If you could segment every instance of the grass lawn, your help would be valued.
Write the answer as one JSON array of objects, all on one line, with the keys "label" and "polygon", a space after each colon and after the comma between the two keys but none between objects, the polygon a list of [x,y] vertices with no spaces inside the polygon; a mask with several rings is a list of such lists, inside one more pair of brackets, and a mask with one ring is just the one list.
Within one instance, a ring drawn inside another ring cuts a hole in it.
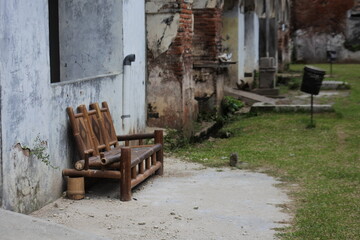
[{"label": "grass lawn", "polygon": [[[183,156],[190,160],[214,167],[228,165],[229,155],[234,152],[239,153],[239,160],[248,164],[242,164],[243,168],[256,169],[282,179],[289,188],[290,195],[294,200],[294,204],[291,208],[294,215],[294,220],[291,228],[279,234],[282,239],[346,239],[351,240],[360,239],[360,65],[343,64],[335,64],[333,68],[334,80],[348,81],[351,85],[351,92],[349,97],[336,99],[335,113],[315,114],[316,128],[310,129],[305,128],[309,122],[309,113],[288,114],[265,113],[257,116],[245,116],[239,117],[227,124],[224,129],[232,133],[232,137],[225,139],[216,139],[178,149],[177,154]],[[291,65],[291,71],[302,71],[304,65]],[[314,65],[325,70],[329,73],[329,65]]]}]

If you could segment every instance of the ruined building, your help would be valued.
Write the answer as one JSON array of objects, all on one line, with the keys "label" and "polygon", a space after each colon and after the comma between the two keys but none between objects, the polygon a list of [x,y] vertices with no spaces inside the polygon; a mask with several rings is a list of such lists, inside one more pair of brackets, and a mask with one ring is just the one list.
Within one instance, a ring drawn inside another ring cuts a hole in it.
[{"label": "ruined building", "polygon": [[[145,0],[109,0],[105,1],[71,0],[39,0],[35,1],[21,0],[1,0],[0,5],[0,142],[0,207],[19,212],[27,213],[39,208],[59,197],[64,189],[64,180],[61,175],[61,170],[72,166],[77,154],[73,142],[66,110],[68,106],[75,108],[79,105],[107,101],[110,107],[117,133],[121,134],[141,132],[148,125],[181,129],[188,134],[192,134],[194,122],[202,112],[213,114],[218,111],[224,94],[224,85],[235,87],[239,85],[253,87],[255,74],[259,69],[259,58],[268,56],[281,60],[276,65],[283,61],[286,47],[286,39],[277,35],[279,30],[286,34],[288,16],[286,12],[288,0]],[[123,59],[130,54],[135,54],[135,61],[125,69]]]},{"label": "ruined building", "polygon": [[263,57],[273,59],[272,66],[276,71],[277,67],[284,69],[290,60],[289,42],[290,12],[291,1],[287,0],[274,0],[270,1],[258,0],[150,0],[146,0],[147,34],[147,61],[148,65],[147,98],[148,110],[147,121],[148,125],[181,129],[189,136],[193,130],[193,122],[198,118],[199,114],[219,111],[224,92],[224,85],[231,87],[238,87],[250,89],[256,87],[255,77],[259,69],[259,60]]}]

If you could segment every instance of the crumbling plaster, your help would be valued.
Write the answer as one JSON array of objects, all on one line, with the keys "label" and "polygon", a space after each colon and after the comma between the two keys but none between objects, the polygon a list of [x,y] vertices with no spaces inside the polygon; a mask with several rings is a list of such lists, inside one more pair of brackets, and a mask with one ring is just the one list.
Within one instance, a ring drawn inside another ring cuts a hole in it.
[{"label": "crumbling plaster", "polygon": [[196,114],[196,104],[194,98],[194,89],[192,81],[191,69],[192,65],[191,54],[191,36],[193,29],[193,19],[190,6],[193,1],[164,1],[154,0],[146,2],[146,15],[148,64],[147,96],[148,108],[148,114],[147,125],[152,126],[170,127],[184,130],[185,134],[190,134],[193,118]]},{"label": "crumbling plaster", "polygon": [[197,9],[214,8],[222,8],[224,4],[224,0],[193,0],[193,9]]},{"label": "crumbling plaster", "polygon": [[153,15],[147,18],[147,28],[152,30],[147,32],[148,47],[152,54],[155,59],[161,54],[167,51],[173,41],[177,35],[178,30],[180,22],[179,21],[181,15],[177,13],[175,14],[169,14]]}]

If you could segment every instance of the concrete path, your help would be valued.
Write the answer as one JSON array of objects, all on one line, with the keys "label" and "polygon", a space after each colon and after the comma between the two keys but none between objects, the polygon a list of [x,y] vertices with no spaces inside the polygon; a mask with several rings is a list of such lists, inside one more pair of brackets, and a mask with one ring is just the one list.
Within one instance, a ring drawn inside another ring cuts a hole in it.
[{"label": "concrete path", "polygon": [[119,202],[119,184],[115,182],[103,182],[91,189],[85,200],[75,201],[62,198],[31,215],[39,217],[84,231],[113,239],[151,239],[155,240],[164,239],[201,239],[252,240],[256,239],[267,240],[274,240],[275,228],[284,227],[290,221],[291,217],[283,212],[279,206],[289,202],[287,195],[280,189],[274,186],[278,181],[264,174],[228,168],[215,169],[211,168],[205,168],[201,165],[185,162],[171,158],[165,158],[165,176],[156,176],[151,178],[134,191],[132,202]]},{"label": "concrete path", "polygon": [[78,231],[62,225],[36,218],[0,209],[0,239],[3,240],[62,240],[70,239],[73,240],[106,240],[106,238],[102,238],[94,235]]}]

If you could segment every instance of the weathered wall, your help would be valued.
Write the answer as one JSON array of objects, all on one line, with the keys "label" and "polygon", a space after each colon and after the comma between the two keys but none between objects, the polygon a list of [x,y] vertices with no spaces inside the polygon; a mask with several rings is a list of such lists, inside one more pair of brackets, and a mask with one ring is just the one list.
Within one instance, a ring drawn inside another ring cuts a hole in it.
[{"label": "weathered wall", "polygon": [[[126,97],[124,97],[124,102],[126,110],[125,114],[129,114],[131,118],[125,118],[122,122],[123,129],[118,133],[141,132],[146,128],[146,98],[145,94],[146,90],[145,84],[146,78],[146,40],[145,17],[145,4],[143,0],[125,0],[123,3],[123,48],[124,56],[131,54],[136,54],[136,60],[131,65],[129,73],[129,77],[124,76],[124,81],[129,81],[125,86],[125,93],[127,93]],[[118,100],[119,102],[123,100]]]},{"label": "weathered wall", "polygon": [[122,45],[121,34],[117,34],[122,31],[122,20],[119,14],[122,10],[120,1],[112,0],[92,2],[85,0],[64,0],[59,2],[60,59],[60,63],[61,81],[81,79],[102,75],[110,73],[121,72],[122,67],[119,63],[122,59],[122,48],[117,47]]},{"label": "weathered wall", "polygon": [[203,116],[208,116],[220,110],[220,104],[223,97],[224,71],[220,68],[218,56],[223,53],[222,38],[222,31],[223,25],[222,23],[223,1],[212,1],[200,0],[195,2],[193,7],[194,19],[194,25],[193,52],[194,66],[193,71],[195,86],[195,98],[198,102],[199,108],[199,113]]},{"label": "weathered wall", "polygon": [[241,43],[241,39],[239,39],[244,37],[244,29],[240,27],[241,19],[240,21],[241,15],[239,6],[238,1],[229,1],[225,2],[223,15],[222,18],[223,25],[222,36],[223,41],[222,43],[224,52],[228,53],[232,53],[232,61],[236,61],[237,63],[229,66],[229,77],[226,82],[227,85],[235,87],[235,85],[241,81],[239,80],[244,78],[244,71],[243,67],[244,67],[242,59],[244,59],[244,55],[241,53],[245,46],[240,47]]},{"label": "weathered wall", "polygon": [[275,18],[270,18],[269,21],[269,36],[267,39],[266,34],[266,19],[264,18],[260,18],[259,21],[259,30],[260,28],[259,37],[259,57],[267,57],[266,45],[266,41],[268,41],[269,47],[268,52],[270,57],[277,59],[277,50],[278,46],[277,31],[278,30],[277,21]]},{"label": "weathered wall", "polygon": [[[337,0],[322,2],[324,1],[314,1],[313,7],[309,8],[306,4],[306,0],[296,0],[293,5],[292,18],[294,41],[294,53],[295,61],[315,62],[327,62],[326,53],[327,50],[337,51],[338,61],[343,62],[356,62],[360,61],[360,36],[359,32],[360,22],[360,2],[357,0]],[[359,51],[348,51],[350,49]],[[345,49],[344,45],[348,46]]]},{"label": "weathered wall", "polygon": [[254,80],[254,71],[258,71],[259,65],[258,67],[259,55],[259,20],[255,12],[247,12],[245,15],[245,52],[246,50],[245,59],[245,65],[244,69],[245,73],[245,81],[251,86]]},{"label": "weathered wall", "polygon": [[279,71],[283,71],[288,70],[289,65],[291,61],[290,41],[290,31],[287,29],[284,30],[284,31],[280,28],[279,27],[278,34],[278,69]]},{"label": "weathered wall", "polygon": [[148,126],[154,126],[169,127],[179,129],[183,129],[186,134],[191,134],[193,122],[197,115],[197,105],[194,99],[194,89],[191,71],[193,62],[191,49],[193,28],[192,1],[186,0],[168,1],[154,0],[146,2],[147,24],[148,69],[147,95],[148,109]]},{"label": "weathered wall", "polygon": [[337,52],[337,61],[342,62],[347,62],[360,61],[360,51],[354,52],[347,50],[344,46],[345,38],[343,34],[332,35],[323,33],[324,34],[312,34],[302,30],[298,30],[294,39],[294,46],[296,53],[294,61],[309,62],[327,62],[326,51],[331,50]]},{"label": "weathered wall", "polygon": [[[0,29],[0,50],[1,54],[0,69],[1,97],[2,154],[3,188],[2,195],[4,208],[20,212],[30,212],[59,197],[63,190],[63,179],[61,175],[61,169],[71,166],[75,156],[75,148],[69,127],[68,118],[65,110],[67,106],[75,107],[81,104],[87,104],[94,102],[107,101],[110,106],[117,132],[121,133],[121,99],[123,74],[120,66],[119,72],[111,72],[104,76],[89,76],[89,79],[69,81],[50,84],[49,52],[48,7],[47,0],[32,1],[18,0],[20,1],[5,0],[0,2],[0,19],[4,20]],[[131,120],[131,126],[144,126],[145,120],[139,110]],[[140,25],[135,30],[139,33],[131,32],[143,37],[144,28]],[[134,92],[133,99],[142,100],[144,93]],[[54,169],[45,165],[47,160],[59,169]],[[37,149],[44,155],[36,157],[32,154]],[[122,57],[117,60],[117,67],[122,65]],[[144,68],[145,63],[139,61],[139,69]],[[136,9],[137,16],[145,13],[140,10]],[[122,31],[116,33],[118,38],[122,39]],[[132,86],[135,88],[144,86],[142,82],[138,82],[139,86]],[[127,9],[134,10],[132,5],[127,5]],[[119,14],[122,23],[122,10]],[[142,44],[134,41],[134,45]],[[123,21],[129,21],[128,17]]]},{"label": "weathered wall", "polygon": [[291,34],[290,30],[291,12],[291,1],[289,0],[281,0],[278,4],[277,18],[278,22],[278,71],[283,71],[288,70],[289,65],[291,61]]}]

